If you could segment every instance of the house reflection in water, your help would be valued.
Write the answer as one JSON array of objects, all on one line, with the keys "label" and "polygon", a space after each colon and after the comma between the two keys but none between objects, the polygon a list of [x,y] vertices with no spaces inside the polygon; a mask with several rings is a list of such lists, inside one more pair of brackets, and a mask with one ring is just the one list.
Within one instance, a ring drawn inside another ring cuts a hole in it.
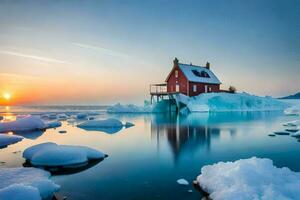
[{"label": "house reflection in water", "polygon": [[[160,148],[160,142],[164,142],[165,139],[169,145],[174,156],[175,162],[179,159],[180,155],[185,153],[192,154],[199,148],[203,148],[209,151],[211,147],[211,140],[216,139],[220,137],[220,128],[214,126],[210,126],[206,123],[208,114],[203,115],[199,117],[197,121],[194,121],[188,118],[189,117],[178,116],[174,114],[168,114],[164,115],[157,115],[153,116],[151,123],[151,131],[152,139],[156,139],[158,152]],[[199,124],[199,120],[203,122]]]},{"label": "house reflection in water", "polygon": [[185,116],[179,116],[175,114],[171,114],[153,115],[151,119],[151,130],[152,140],[155,140],[157,144],[158,153],[164,153],[159,149],[169,146],[174,156],[175,162],[181,157],[188,158],[200,152],[209,153],[213,147],[213,142],[221,139],[222,138],[235,138],[237,134],[244,134],[247,128],[241,126],[237,126],[237,124],[244,125],[248,123],[260,123],[260,119],[264,119],[265,123],[271,122],[282,115],[280,112],[227,112],[222,113],[196,113]]}]

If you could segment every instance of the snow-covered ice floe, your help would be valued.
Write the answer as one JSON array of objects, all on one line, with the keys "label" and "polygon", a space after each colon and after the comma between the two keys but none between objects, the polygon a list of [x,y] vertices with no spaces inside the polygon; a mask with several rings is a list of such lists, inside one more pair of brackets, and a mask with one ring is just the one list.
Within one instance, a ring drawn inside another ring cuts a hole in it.
[{"label": "snow-covered ice floe", "polygon": [[287,104],[281,101],[275,99],[271,97],[261,97],[244,93],[207,93],[192,97],[188,97],[184,95],[180,94],[176,96],[177,101],[186,105],[186,106],[190,112],[214,112],[235,111],[264,111],[283,110],[287,108]]},{"label": "snow-covered ice floe", "polygon": [[24,138],[21,136],[14,135],[4,134],[0,134],[0,148],[5,147],[12,144],[16,143],[22,140]]},{"label": "snow-covered ice floe", "polygon": [[23,152],[23,156],[26,160],[30,162],[30,164],[34,166],[51,167],[77,167],[82,166],[88,164],[88,160],[97,160],[105,158],[105,154],[97,150],[88,147],[80,146],[62,145],[58,145],[55,143],[47,142],[49,143],[44,143],[33,146],[28,148]]},{"label": "snow-covered ice floe", "polygon": [[199,185],[204,191],[208,193],[210,198],[214,200],[231,200],[235,199],[250,200],[258,199],[265,200],[292,200],[299,199],[300,195],[299,185],[300,187],[300,173],[291,171],[291,170],[285,167],[281,168],[274,167],[272,160],[253,157],[249,159],[243,159],[232,162],[220,162],[216,164],[204,166],[201,170],[201,174],[196,178]]},{"label": "snow-covered ice floe", "polygon": [[42,130],[46,128],[46,124],[42,121],[40,117],[34,116],[25,116],[25,117],[18,119],[15,121],[5,122],[1,122],[0,125],[0,132],[19,131],[29,131],[38,130]]},{"label": "snow-covered ice floe", "polygon": [[50,173],[46,171],[40,169],[32,168],[5,168],[0,170],[0,199],[7,200],[11,199],[16,200],[23,200],[27,199],[34,200],[47,199],[51,199],[54,193],[59,190],[59,186],[49,179]]},{"label": "snow-covered ice floe", "polygon": [[115,133],[121,130],[123,127],[124,126],[121,121],[118,120],[113,118],[108,118],[110,119],[98,120],[92,120],[86,121],[76,126],[85,130],[96,131],[100,131],[108,133]]}]

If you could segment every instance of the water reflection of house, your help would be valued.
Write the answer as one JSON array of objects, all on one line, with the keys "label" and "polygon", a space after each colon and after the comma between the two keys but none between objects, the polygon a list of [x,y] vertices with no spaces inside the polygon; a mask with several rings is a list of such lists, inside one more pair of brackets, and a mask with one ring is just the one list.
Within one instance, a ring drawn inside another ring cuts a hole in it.
[{"label": "water reflection of house", "polygon": [[158,150],[160,146],[161,140],[166,140],[169,145],[174,156],[175,162],[179,158],[181,154],[187,153],[189,154],[195,152],[200,148],[203,148],[207,150],[210,150],[211,143],[211,139],[215,138],[219,138],[220,134],[220,129],[216,127],[205,125],[189,123],[184,123],[184,119],[181,120],[178,116],[170,114],[171,115],[155,116],[151,123],[151,128],[152,138],[156,139]]}]

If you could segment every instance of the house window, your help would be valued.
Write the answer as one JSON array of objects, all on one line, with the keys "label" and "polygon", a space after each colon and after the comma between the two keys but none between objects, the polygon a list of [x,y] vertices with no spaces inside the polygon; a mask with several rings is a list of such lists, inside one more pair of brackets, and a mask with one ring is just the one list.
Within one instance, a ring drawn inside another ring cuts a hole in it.
[{"label": "house window", "polygon": [[210,88],[209,86],[209,92],[213,91],[212,90],[211,86]]},{"label": "house window", "polygon": [[179,84],[176,84],[176,92],[179,92],[180,88],[179,89]]},{"label": "house window", "polygon": [[175,70],[175,77],[178,78],[178,70]]},{"label": "house window", "polygon": [[195,76],[205,78],[210,78],[209,74],[208,73],[204,71],[200,71],[200,72],[197,70],[192,70],[192,72]]},{"label": "house window", "polygon": [[205,85],[205,93],[209,92],[208,91],[208,87],[209,86]]},{"label": "house window", "polygon": [[193,85],[193,92],[197,92],[197,85]]}]

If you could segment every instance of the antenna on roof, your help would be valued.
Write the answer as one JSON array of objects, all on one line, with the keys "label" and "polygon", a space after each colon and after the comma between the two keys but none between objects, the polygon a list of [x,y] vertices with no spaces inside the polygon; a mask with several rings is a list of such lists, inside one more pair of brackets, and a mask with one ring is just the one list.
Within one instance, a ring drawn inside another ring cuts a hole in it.
[{"label": "antenna on roof", "polygon": [[207,62],[205,67],[209,70],[210,70],[210,64],[211,63]]}]

